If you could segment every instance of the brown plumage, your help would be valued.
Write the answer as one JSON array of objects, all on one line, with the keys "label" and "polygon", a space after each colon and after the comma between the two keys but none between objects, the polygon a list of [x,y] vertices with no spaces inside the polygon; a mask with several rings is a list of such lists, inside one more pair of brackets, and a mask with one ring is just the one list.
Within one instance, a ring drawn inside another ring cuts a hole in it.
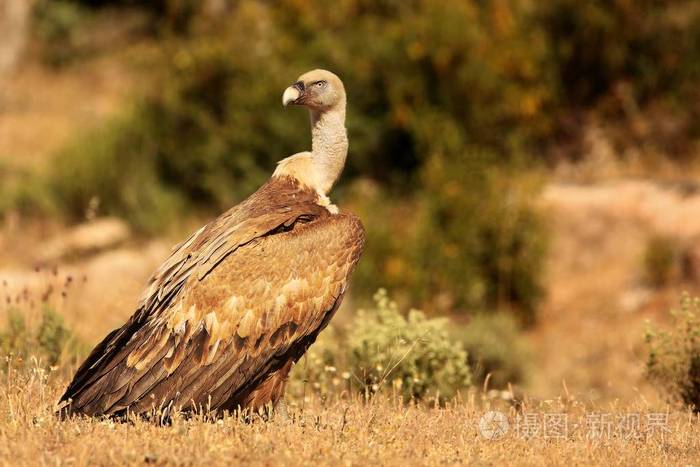
[{"label": "brown plumage", "polygon": [[[254,194],[195,233],[176,248],[151,279],[134,314],[125,325],[109,334],[82,364],[61,400],[64,412],[91,415],[115,415],[150,412],[154,409],[181,410],[203,409],[232,410],[239,408],[256,410],[270,403],[274,404],[282,397],[288,372],[326,326],[345,295],[349,276],[362,252],[365,235],[358,217],[337,210],[325,196],[340,172],[329,174],[329,167],[343,163],[347,149],[344,124],[339,129],[336,122],[345,120],[345,94],[339,79],[329,72],[317,70],[299,78],[311,88],[292,100],[311,108],[315,149],[310,153],[300,153],[281,162],[274,176]],[[324,147],[317,150],[318,135],[324,139]],[[313,86],[320,79],[328,85]]]}]

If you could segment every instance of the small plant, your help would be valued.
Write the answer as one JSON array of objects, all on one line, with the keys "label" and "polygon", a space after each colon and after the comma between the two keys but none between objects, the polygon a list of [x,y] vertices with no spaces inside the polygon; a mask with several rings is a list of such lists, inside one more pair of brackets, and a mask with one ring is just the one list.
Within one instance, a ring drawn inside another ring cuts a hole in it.
[{"label": "small plant", "polygon": [[646,369],[648,379],[663,390],[671,400],[680,401],[692,407],[694,411],[700,412],[700,299],[685,295],[681,301],[680,310],[672,311],[673,325],[669,330],[657,331],[648,326],[646,333],[646,340],[649,350]]},{"label": "small plant", "polygon": [[66,326],[62,317],[50,308],[45,308],[43,312],[42,320],[39,328],[36,334],[36,341],[38,346],[47,358],[47,362],[51,365],[55,365],[61,361],[65,353],[74,353],[76,343],[72,333]]},{"label": "small plant", "polygon": [[330,326],[321,333],[316,341],[308,350],[304,356],[295,366],[291,374],[287,393],[295,397],[302,397],[306,395],[307,391],[326,397],[331,394],[336,394],[349,387],[350,373],[347,368],[347,355],[343,352],[344,347],[341,343],[341,337],[338,331]]},{"label": "small plant", "polygon": [[48,366],[53,366],[66,361],[76,361],[82,352],[83,345],[77,339],[64,323],[63,318],[49,307],[44,307],[39,325],[36,329],[31,329],[22,313],[17,308],[8,310],[6,329],[0,333],[0,349],[5,356],[11,354],[25,360],[33,356]]},{"label": "small plant", "polygon": [[462,343],[467,352],[469,365],[476,381],[481,385],[489,374],[489,387],[504,388],[510,383],[521,383],[526,379],[530,354],[530,350],[520,333],[520,329],[517,321],[512,314],[502,312],[493,314],[482,313],[477,315],[465,326],[454,331],[453,336]]},{"label": "small plant", "polygon": [[648,239],[643,257],[645,278],[650,285],[657,288],[662,287],[670,282],[673,277],[678,261],[679,254],[677,242],[672,238],[662,235],[653,235]]},{"label": "small plant", "polygon": [[31,336],[29,335],[24,317],[17,309],[11,309],[8,313],[7,317],[6,330],[0,334],[0,348],[3,354],[18,353],[24,353],[24,350],[30,347]]},{"label": "small plant", "polygon": [[381,289],[374,296],[376,307],[371,310],[359,310],[348,338],[349,358],[354,380],[368,394],[380,391],[387,382],[401,393],[405,400],[433,398],[443,400],[450,398],[471,385],[471,374],[466,362],[467,355],[460,342],[449,339],[448,320],[443,318],[428,319],[421,311],[411,310],[406,317],[400,313],[395,302],[391,301],[385,290]]}]

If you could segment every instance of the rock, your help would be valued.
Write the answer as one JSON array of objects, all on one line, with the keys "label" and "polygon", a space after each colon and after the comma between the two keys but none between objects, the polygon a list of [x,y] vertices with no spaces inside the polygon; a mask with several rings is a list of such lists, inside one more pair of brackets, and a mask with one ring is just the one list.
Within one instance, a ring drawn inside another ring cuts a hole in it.
[{"label": "rock", "polygon": [[100,252],[118,247],[130,238],[131,233],[127,224],[119,219],[111,218],[100,218],[86,224],[80,225],[51,240],[41,249],[38,259],[42,262],[53,262],[61,260],[78,258],[93,255]]}]

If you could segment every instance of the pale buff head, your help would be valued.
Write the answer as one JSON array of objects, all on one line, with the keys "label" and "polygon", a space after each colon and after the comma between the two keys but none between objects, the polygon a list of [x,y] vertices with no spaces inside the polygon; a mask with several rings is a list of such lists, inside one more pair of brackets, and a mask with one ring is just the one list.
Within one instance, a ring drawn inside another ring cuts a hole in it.
[{"label": "pale buff head", "polygon": [[320,69],[316,69],[308,72],[300,76],[296,82],[287,88],[284,92],[282,100],[284,106],[293,105],[302,105],[307,107],[311,110],[322,112],[345,107],[346,96],[344,87],[342,82],[337,75],[329,71]]},{"label": "pale buff head", "polygon": [[298,153],[281,161],[273,175],[278,176],[290,176],[297,179],[303,184],[317,191],[331,212],[334,212],[326,196],[340,175],[344,166],[348,149],[348,140],[345,126],[346,98],[345,90],[342,82],[334,73],[324,70],[316,69],[301,75],[296,82],[285,90],[282,99],[283,105],[298,105],[307,107],[310,115],[312,139],[311,152]]}]

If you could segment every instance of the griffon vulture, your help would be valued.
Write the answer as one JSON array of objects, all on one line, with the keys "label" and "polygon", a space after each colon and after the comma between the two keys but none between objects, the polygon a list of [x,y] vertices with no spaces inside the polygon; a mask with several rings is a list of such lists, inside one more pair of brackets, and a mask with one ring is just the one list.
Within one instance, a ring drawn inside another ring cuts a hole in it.
[{"label": "griffon vulture", "polygon": [[63,414],[106,415],[142,414],[157,410],[258,410],[281,402],[289,371],[327,325],[343,299],[351,273],[362,252],[365,235],[360,219],[331,205],[327,195],[341,173],[347,156],[348,142],[345,125],[346,95],[341,79],[327,70],[313,70],[303,75],[283,92],[283,105],[303,105],[309,109],[312,129],[312,149],[281,160],[271,178],[255,193],[202,228],[178,246],[153,275],[132,317],[120,328],[113,331],[99,343],[79,369],[59,402]]}]

